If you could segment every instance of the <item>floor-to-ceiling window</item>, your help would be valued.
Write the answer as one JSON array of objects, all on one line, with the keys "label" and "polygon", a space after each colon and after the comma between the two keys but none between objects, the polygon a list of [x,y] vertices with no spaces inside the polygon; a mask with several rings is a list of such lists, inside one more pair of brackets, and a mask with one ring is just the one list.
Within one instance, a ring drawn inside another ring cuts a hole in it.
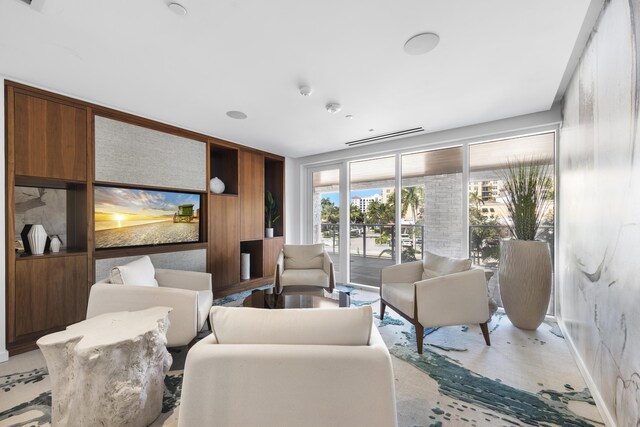
[{"label": "floor-to-ceiling window", "polygon": [[341,270],[340,245],[340,169],[336,167],[311,172],[312,192],[312,243],[323,243],[326,251],[328,252],[332,259],[337,277],[340,277]]},{"label": "floor-to-ceiling window", "polygon": [[[522,136],[484,142],[465,142],[457,145],[420,151],[401,152],[381,157],[342,161],[339,166],[334,165],[313,173],[313,242],[323,241],[335,263],[342,271],[342,281],[358,284],[380,286],[380,270],[388,265],[422,259],[425,250],[451,257],[470,257],[474,264],[496,272],[489,283],[491,295],[500,303],[499,284],[497,275],[500,239],[510,238],[506,210],[502,201],[500,172],[506,162],[527,159],[547,159],[552,176],[554,172],[555,131],[536,135]],[[554,221],[553,190],[551,188],[549,204],[538,238],[549,241],[552,254],[554,249]],[[340,222],[345,242],[340,242],[338,227]],[[548,313],[553,314],[553,294]],[[348,205],[348,212],[340,209],[341,205]],[[340,169],[344,175],[340,181]]]},{"label": "floor-to-ceiling window", "polygon": [[[475,264],[495,272],[489,283],[490,295],[501,305],[499,286],[498,267],[500,255],[500,240],[512,238],[508,224],[509,219],[503,193],[503,172],[507,164],[521,161],[542,160],[548,165],[550,174],[554,178],[554,159],[555,133],[546,133],[537,135],[473,144],[469,146],[469,182],[468,186],[469,208],[469,256]],[[548,241],[553,256],[554,246],[554,188],[550,188],[547,208],[536,239]],[[554,314],[554,293],[552,293],[548,314]]]},{"label": "floor-to-ceiling window", "polygon": [[395,264],[396,256],[395,244],[396,234],[395,225],[396,207],[395,187],[396,179],[395,155],[369,160],[350,162],[350,171],[350,282],[375,286],[380,286],[380,270],[386,266]]}]

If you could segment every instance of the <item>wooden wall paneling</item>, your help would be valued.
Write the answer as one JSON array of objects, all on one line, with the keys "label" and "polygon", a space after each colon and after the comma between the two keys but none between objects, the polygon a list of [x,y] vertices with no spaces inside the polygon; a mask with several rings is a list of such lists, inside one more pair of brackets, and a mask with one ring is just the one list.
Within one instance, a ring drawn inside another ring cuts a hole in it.
[{"label": "wooden wall paneling", "polygon": [[95,144],[94,133],[94,114],[92,109],[88,107],[87,114],[87,174],[86,197],[86,220],[85,224],[86,234],[86,249],[88,254],[87,261],[87,293],[90,293],[90,287],[96,282],[95,275],[95,260],[94,256],[95,248],[94,234],[95,230],[95,221],[94,188],[93,183],[95,178],[94,163]]},{"label": "wooden wall paneling", "polygon": [[209,256],[214,292],[219,289],[227,288],[236,284],[240,281],[240,256],[239,221],[239,197],[219,195],[210,195],[210,215]]},{"label": "wooden wall paneling", "polygon": [[6,249],[5,253],[6,269],[6,308],[7,336],[6,338],[8,343],[15,339],[15,307],[13,303],[15,299],[15,219],[14,215],[15,205],[14,195],[15,185],[14,173],[15,167],[14,154],[14,146],[15,128],[14,123],[15,119],[14,100],[14,90],[10,87],[6,87],[5,91],[6,101],[6,114],[7,116],[5,134],[5,159],[6,165],[5,172],[6,176],[5,207],[5,240]]},{"label": "wooden wall paneling", "polygon": [[240,199],[240,240],[249,240],[262,239],[264,235],[264,166],[262,154],[249,151],[240,151],[239,193]]},{"label": "wooden wall paneling", "polygon": [[20,92],[14,94],[13,106],[15,110],[14,125],[15,175],[19,175],[78,181],[86,181],[86,165],[87,115],[84,109],[54,102]]},{"label": "wooden wall paneling", "polygon": [[18,341],[22,336],[65,326],[84,319],[87,302],[86,283],[87,271],[86,254],[75,256],[62,256],[54,257],[21,259],[16,262],[16,295],[15,337]]},{"label": "wooden wall paneling", "polygon": [[284,244],[284,237],[277,237],[270,239],[264,239],[263,246],[264,250],[263,261],[263,274],[265,277],[269,276],[273,276],[275,272],[275,264],[282,248]]}]

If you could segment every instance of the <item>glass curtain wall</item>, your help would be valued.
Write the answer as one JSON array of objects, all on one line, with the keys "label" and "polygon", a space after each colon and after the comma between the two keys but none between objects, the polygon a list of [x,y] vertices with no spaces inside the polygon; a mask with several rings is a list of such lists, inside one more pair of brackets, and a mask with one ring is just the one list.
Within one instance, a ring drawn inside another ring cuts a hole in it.
[{"label": "glass curtain wall", "polygon": [[[469,205],[469,256],[475,264],[495,272],[489,283],[490,296],[502,307],[499,289],[498,267],[500,255],[500,240],[511,238],[508,223],[508,214],[503,195],[503,172],[506,164],[520,161],[543,160],[549,165],[553,183],[549,193],[549,201],[537,239],[549,241],[553,261],[554,243],[554,197],[555,189],[554,158],[555,136],[554,132],[536,135],[475,144],[469,146],[469,183],[468,187]],[[552,291],[548,314],[554,314],[554,292]]]},{"label": "glass curtain wall", "polygon": [[350,162],[350,282],[374,286],[380,286],[380,273],[382,268],[395,264],[395,208],[395,156]]},{"label": "glass curtain wall", "polygon": [[323,243],[326,251],[330,254],[337,277],[340,277],[340,229],[339,225],[340,219],[340,169],[329,169],[328,170],[316,171],[312,173],[312,225],[313,229],[312,238],[312,243]]},{"label": "glass curtain wall", "polygon": [[408,262],[422,259],[424,250],[451,257],[462,257],[464,250],[463,223],[464,219],[462,198],[463,184],[463,147],[446,148],[402,155],[402,190],[400,199],[402,262]]}]

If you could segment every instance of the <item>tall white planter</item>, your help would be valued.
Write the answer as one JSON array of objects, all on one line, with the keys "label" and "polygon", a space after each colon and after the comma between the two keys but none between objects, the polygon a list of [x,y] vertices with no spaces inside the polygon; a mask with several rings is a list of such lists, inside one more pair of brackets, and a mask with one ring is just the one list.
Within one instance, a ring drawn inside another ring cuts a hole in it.
[{"label": "tall white planter", "polygon": [[512,323],[519,328],[529,330],[536,330],[544,320],[550,300],[552,273],[551,257],[548,243],[539,241],[505,240],[501,242],[500,254],[499,275],[500,294],[505,312]]},{"label": "tall white planter", "polygon": [[46,243],[47,235],[44,227],[40,224],[34,224],[29,231],[27,235],[32,254],[35,255],[43,255]]}]

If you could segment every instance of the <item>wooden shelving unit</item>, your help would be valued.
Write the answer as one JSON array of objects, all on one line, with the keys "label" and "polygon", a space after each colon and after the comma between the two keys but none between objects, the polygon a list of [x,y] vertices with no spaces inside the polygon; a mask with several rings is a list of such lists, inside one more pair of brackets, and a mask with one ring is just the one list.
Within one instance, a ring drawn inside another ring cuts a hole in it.
[{"label": "wooden shelving unit", "polygon": [[[207,250],[207,268],[213,275],[214,294],[216,298],[271,282],[276,259],[285,239],[284,158],[279,156],[96,105],[9,81],[5,83],[6,101],[6,217],[7,347],[11,355],[36,348],[35,341],[43,335],[63,329],[70,324],[84,319],[90,287],[95,283],[95,261],[99,259],[202,249]],[[216,176],[225,183],[225,191],[221,194],[212,194],[208,185],[201,198],[201,242],[194,243],[149,247],[95,250],[94,244],[95,122],[96,115],[201,142],[207,146],[207,181]],[[66,222],[67,234],[62,251],[38,256],[17,256],[15,249],[15,187],[30,187],[62,190],[66,192]],[[270,191],[277,200],[280,218],[275,225],[275,238],[265,239],[264,203],[266,191]],[[251,254],[251,280],[240,281],[240,254],[243,250]]]}]

